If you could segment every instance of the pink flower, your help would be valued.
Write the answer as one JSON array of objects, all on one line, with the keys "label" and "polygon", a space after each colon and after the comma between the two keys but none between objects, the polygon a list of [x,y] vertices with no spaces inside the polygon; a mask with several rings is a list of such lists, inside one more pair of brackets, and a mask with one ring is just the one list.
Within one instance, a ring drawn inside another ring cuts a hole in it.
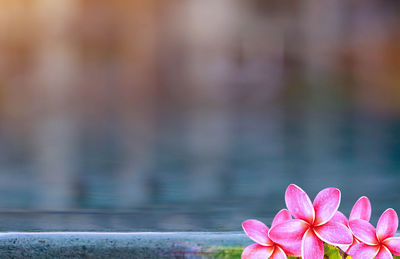
[{"label": "pink flower", "polygon": [[280,245],[283,246],[291,244],[297,244],[301,250],[301,255],[303,259],[320,259],[324,258],[324,247],[323,242],[336,246],[341,245],[350,245],[353,241],[352,235],[348,228],[344,225],[330,220],[335,215],[340,203],[340,191],[335,188],[327,188],[318,193],[313,204],[305,192],[298,186],[292,184],[288,186],[285,195],[285,199],[287,207],[290,212],[296,219],[287,221],[273,226],[269,232],[269,238]]},{"label": "pink flower", "polygon": [[[345,215],[344,215],[339,211],[336,212],[334,216],[331,220],[346,225],[349,229],[349,221],[350,220],[361,219],[367,221],[369,221],[371,216],[371,206],[370,202],[368,198],[364,196],[362,196],[357,200],[352,209],[350,214],[349,220],[348,220]],[[350,249],[350,248],[356,244],[361,243],[353,236],[353,242],[351,245],[339,246],[339,248],[343,251],[347,253]]]},{"label": "pink flower", "polygon": [[392,209],[387,209],[381,216],[377,224],[376,230],[368,221],[360,219],[350,220],[349,223],[350,228],[356,238],[362,242],[353,246],[348,253],[353,259],[373,258],[380,259],[392,259],[392,254],[396,255],[400,255],[400,237],[393,237],[397,230],[398,226],[398,217],[396,212]]},{"label": "pink flower", "polygon": [[[245,232],[249,237],[251,239],[257,243],[249,246],[243,251],[242,256],[243,259],[251,258],[253,259],[264,258],[282,259],[287,258],[286,254],[294,256],[297,256],[297,254],[293,254],[293,247],[289,245],[288,247],[281,246],[277,244],[270,239],[268,235],[269,229],[265,224],[257,220],[247,220],[241,224]],[[277,213],[273,221],[271,226],[274,226],[292,219],[292,218],[288,210],[284,209]]]}]

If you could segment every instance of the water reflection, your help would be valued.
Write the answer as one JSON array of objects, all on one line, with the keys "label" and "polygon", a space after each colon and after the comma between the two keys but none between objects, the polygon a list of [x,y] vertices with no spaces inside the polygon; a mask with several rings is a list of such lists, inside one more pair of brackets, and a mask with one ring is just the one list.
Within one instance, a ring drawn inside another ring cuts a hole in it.
[{"label": "water reflection", "polygon": [[283,193],[288,183],[297,183],[313,196],[323,187],[334,186],[342,188],[342,209],[346,213],[360,195],[371,197],[374,216],[389,206],[400,210],[399,174],[400,134],[399,56],[398,7],[393,1],[354,3],[337,0],[325,5],[313,0],[294,5],[288,2],[236,1],[125,1],[35,0],[31,1],[4,1],[0,3],[0,150],[0,219],[7,230],[64,230],[237,230],[245,217],[271,220],[272,214],[284,206]]}]

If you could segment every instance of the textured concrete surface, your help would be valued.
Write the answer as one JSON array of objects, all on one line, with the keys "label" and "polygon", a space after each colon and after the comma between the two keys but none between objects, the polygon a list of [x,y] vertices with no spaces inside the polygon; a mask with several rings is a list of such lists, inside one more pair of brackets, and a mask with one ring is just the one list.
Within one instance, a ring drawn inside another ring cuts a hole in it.
[{"label": "textured concrete surface", "polygon": [[136,232],[126,233],[94,232],[40,232],[36,233],[20,232],[0,233],[0,258],[193,258],[236,257],[225,254],[223,250],[226,248],[232,248],[236,249],[236,254],[242,247],[252,243],[243,233],[237,232],[223,232],[219,233],[203,232],[171,232],[167,233],[155,232],[146,232],[140,233]]}]

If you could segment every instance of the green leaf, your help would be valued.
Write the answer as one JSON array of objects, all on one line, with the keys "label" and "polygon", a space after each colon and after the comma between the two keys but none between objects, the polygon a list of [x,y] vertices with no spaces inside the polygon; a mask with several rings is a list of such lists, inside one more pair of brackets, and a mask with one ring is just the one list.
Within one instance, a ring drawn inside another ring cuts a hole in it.
[{"label": "green leaf", "polygon": [[207,247],[206,251],[202,252],[202,256],[204,256],[208,258],[227,258],[232,259],[236,258],[240,259],[242,253],[244,249],[244,247],[239,247],[235,246],[227,247],[222,246],[222,247],[217,246]]},{"label": "green leaf", "polygon": [[343,258],[339,249],[339,248],[329,245],[325,243],[324,246],[324,250],[326,258],[333,259],[343,259]]}]

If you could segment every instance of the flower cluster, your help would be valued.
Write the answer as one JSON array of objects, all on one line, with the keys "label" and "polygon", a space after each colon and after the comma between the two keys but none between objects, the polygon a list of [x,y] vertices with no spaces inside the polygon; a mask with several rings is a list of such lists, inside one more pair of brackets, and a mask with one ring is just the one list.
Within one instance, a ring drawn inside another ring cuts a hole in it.
[{"label": "flower cluster", "polygon": [[278,212],[273,221],[270,229],[260,221],[254,220],[246,220],[242,225],[245,232],[256,243],[249,246],[242,252],[242,258],[263,258],[284,259],[288,256],[299,257],[306,259],[324,259],[324,243],[338,247],[346,254],[355,259],[392,259],[392,255],[400,255],[400,237],[394,237],[398,227],[398,217],[394,209],[387,209],[380,218],[375,229],[369,222],[371,214],[371,205],[367,197],[361,197],[352,208],[349,219],[338,210],[341,197],[340,189],[332,188],[327,188],[318,193],[313,203],[305,192],[298,186],[292,184],[286,189],[285,200],[287,208]]}]

